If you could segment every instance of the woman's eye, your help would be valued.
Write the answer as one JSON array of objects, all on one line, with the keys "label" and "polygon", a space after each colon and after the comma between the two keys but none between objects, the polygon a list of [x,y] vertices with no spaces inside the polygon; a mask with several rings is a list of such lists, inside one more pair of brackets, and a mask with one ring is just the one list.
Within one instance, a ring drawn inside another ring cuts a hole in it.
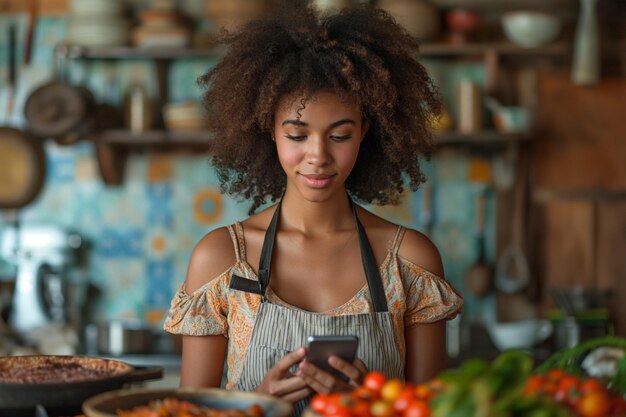
[{"label": "woman's eye", "polygon": [[307,137],[303,135],[292,135],[288,134],[284,136],[287,137],[285,138],[296,141],[301,141],[305,139]]},{"label": "woman's eye", "polygon": [[353,136],[351,135],[334,135],[330,138],[336,141],[344,141],[349,139]]}]

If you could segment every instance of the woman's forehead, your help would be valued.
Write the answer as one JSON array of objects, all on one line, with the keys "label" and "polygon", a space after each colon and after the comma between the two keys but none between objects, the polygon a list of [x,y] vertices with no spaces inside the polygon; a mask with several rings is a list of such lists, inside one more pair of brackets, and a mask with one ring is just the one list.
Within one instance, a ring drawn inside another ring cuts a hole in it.
[{"label": "woman's forehead", "polygon": [[331,105],[336,108],[341,107],[348,111],[356,111],[360,112],[360,107],[355,99],[346,93],[340,93],[326,90],[316,91],[317,92],[291,94],[282,98],[278,104],[277,114],[283,113],[300,113],[306,109],[308,105]]}]

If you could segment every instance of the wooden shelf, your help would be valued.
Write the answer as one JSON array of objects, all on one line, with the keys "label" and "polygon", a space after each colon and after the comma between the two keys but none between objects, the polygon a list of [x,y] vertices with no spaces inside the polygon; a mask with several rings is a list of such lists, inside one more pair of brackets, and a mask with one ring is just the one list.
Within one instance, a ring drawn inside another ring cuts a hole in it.
[{"label": "wooden shelf", "polygon": [[[107,185],[120,185],[123,181],[123,176],[126,158],[131,150],[162,149],[190,150],[194,152],[205,152],[211,136],[208,131],[179,131],[153,130],[139,133],[135,133],[127,130],[107,130],[91,137],[95,144],[98,162],[102,177]],[[526,133],[502,133],[495,131],[485,131],[468,134],[453,131],[436,134],[435,136],[438,148],[451,147],[469,147],[485,149],[498,148],[523,141],[530,140],[530,135]]]},{"label": "wooden shelf", "polygon": [[483,56],[489,54],[495,54],[501,56],[523,56],[527,57],[536,56],[553,56],[557,57],[566,56],[570,51],[571,47],[569,43],[565,42],[556,42],[545,46],[533,48],[523,48],[515,45],[509,42],[491,42],[489,43],[473,43],[461,44],[439,43],[425,43],[421,45],[419,55],[423,57],[442,57]]},{"label": "wooden shelf", "polygon": [[116,146],[136,147],[137,146],[163,146],[178,147],[183,146],[206,147],[210,136],[209,132],[201,131],[181,131],[153,130],[144,132],[136,133],[126,130],[107,130],[98,135],[94,140]]},{"label": "wooden shelf", "polygon": [[[187,59],[218,58],[224,55],[226,48],[221,46],[199,48],[185,47],[181,48],[167,47],[137,47],[127,46],[105,47],[86,47],[67,45],[59,45],[56,50],[71,59],[151,59],[166,60]],[[572,47],[566,42],[556,42],[545,46],[534,48],[523,48],[508,42],[495,42],[456,44],[439,42],[423,43],[420,47],[419,57],[462,57],[481,56],[491,53],[499,55],[520,56],[553,56],[557,57],[567,55]]]},{"label": "wooden shelf", "polygon": [[225,49],[222,47],[198,48],[182,47],[183,48],[167,47],[137,47],[127,46],[105,47],[87,47],[67,45],[59,45],[57,48],[57,53],[64,54],[71,59],[143,59],[166,60],[189,59],[218,58],[223,56]]},{"label": "wooden shelf", "polygon": [[445,146],[461,146],[465,145],[486,147],[507,145],[513,143],[528,141],[531,139],[531,132],[500,132],[492,130],[486,130],[473,133],[464,133],[456,131],[452,131],[442,132],[435,135],[436,141],[440,147]]},{"label": "wooden shelf", "polygon": [[[95,140],[114,146],[126,147],[147,146],[166,146],[177,147],[182,146],[205,147],[210,138],[210,133],[205,131],[179,131],[153,130],[139,133],[135,133],[127,130],[107,130],[98,135]],[[499,145],[530,140],[530,133],[507,133],[487,130],[473,133],[463,133],[456,131],[441,132],[435,135],[436,141],[440,146],[453,145],[473,145],[482,146]]]}]

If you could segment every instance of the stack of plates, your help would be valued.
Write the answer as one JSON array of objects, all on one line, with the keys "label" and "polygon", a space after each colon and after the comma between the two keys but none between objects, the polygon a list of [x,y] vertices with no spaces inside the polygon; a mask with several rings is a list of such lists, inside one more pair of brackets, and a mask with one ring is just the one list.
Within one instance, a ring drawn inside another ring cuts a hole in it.
[{"label": "stack of plates", "polygon": [[163,115],[166,127],[170,130],[183,131],[200,131],[206,128],[205,114],[202,106],[199,102],[193,101],[186,101],[188,102],[176,103],[169,103],[164,106],[163,111]]},{"label": "stack of plates", "polygon": [[132,41],[134,45],[142,47],[184,47],[188,45],[190,40],[190,31],[187,29],[185,16],[174,9],[163,6],[160,8],[154,7],[154,8],[143,10],[140,15],[141,25],[134,30],[132,34]]},{"label": "stack of plates", "polygon": [[130,31],[130,24],[125,15],[125,8],[122,0],[72,0],[70,4],[70,13],[68,39],[66,40],[71,44],[83,46],[116,46],[127,45]]}]

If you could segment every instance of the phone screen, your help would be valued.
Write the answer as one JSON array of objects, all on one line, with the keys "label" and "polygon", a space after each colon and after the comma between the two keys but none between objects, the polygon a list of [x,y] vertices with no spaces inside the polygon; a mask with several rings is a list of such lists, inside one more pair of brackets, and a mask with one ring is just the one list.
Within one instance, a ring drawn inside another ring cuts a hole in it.
[{"label": "phone screen", "polygon": [[308,352],[306,358],[310,362],[329,373],[347,382],[348,378],[343,374],[328,364],[328,358],[332,355],[337,356],[346,361],[352,363],[355,359],[358,346],[358,338],[355,336],[310,336],[308,339]]}]

